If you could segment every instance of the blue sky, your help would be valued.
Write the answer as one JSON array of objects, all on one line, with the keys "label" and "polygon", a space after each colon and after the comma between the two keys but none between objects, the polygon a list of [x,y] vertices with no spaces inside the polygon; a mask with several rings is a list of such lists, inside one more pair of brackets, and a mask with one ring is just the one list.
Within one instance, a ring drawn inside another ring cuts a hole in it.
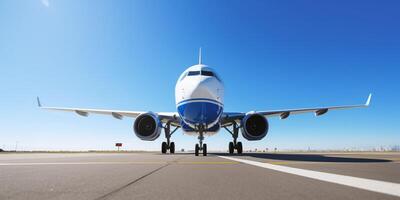
[{"label": "blue sky", "polygon": [[[96,149],[113,149],[115,141],[124,143],[124,149],[138,149],[159,150],[163,137],[153,142],[141,141],[135,137],[132,128],[133,120],[128,118],[120,121],[108,116],[93,115],[83,118],[73,114],[43,111],[36,107],[35,96],[40,96],[44,105],[55,106],[154,111],[175,111],[174,86],[181,72],[197,62],[198,47],[203,47],[203,61],[217,71],[225,82],[225,111],[241,111],[323,106],[364,103],[369,93],[373,93],[371,108],[331,112],[318,118],[311,114],[291,116],[286,120],[270,119],[270,131],[264,140],[253,142],[244,141],[244,148],[315,149],[366,148],[399,144],[400,60],[400,3],[396,1],[252,1],[153,1],[19,0],[0,1],[0,87],[2,110],[0,114],[0,148],[14,149],[17,140],[19,149],[77,150]],[[222,130],[218,135],[206,138],[210,150],[226,150],[231,136]],[[192,149],[198,138],[177,133],[172,137],[178,148]]]}]

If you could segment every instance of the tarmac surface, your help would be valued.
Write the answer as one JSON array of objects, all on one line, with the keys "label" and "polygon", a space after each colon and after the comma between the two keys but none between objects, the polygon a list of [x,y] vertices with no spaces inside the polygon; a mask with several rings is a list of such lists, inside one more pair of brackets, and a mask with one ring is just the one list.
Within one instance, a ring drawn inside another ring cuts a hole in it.
[{"label": "tarmac surface", "polygon": [[164,155],[156,153],[27,153],[0,153],[0,199],[31,199],[35,200],[54,199],[194,199],[282,199],[286,200],[295,199],[364,199],[400,199],[400,157],[400,153],[331,153],[327,154],[309,153],[246,153],[241,156],[225,154],[210,154],[206,157],[189,154]]}]

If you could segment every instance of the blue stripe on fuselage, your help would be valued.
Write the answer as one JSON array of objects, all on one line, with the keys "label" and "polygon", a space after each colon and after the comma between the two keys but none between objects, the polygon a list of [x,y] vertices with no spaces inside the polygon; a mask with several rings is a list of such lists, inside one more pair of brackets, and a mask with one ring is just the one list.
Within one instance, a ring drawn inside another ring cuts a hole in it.
[{"label": "blue stripe on fuselage", "polygon": [[208,99],[189,99],[178,103],[177,108],[179,114],[182,119],[182,123],[186,123],[189,125],[194,126],[202,124],[210,125],[216,123],[219,119],[223,111],[223,107],[222,104],[214,100]]},{"label": "blue stripe on fuselage", "polygon": [[214,102],[214,103],[222,106],[224,105],[220,102],[213,99],[203,98],[191,98],[193,99],[189,99],[183,100],[176,104],[179,106],[181,104],[187,103],[188,102],[199,101],[210,102]]}]

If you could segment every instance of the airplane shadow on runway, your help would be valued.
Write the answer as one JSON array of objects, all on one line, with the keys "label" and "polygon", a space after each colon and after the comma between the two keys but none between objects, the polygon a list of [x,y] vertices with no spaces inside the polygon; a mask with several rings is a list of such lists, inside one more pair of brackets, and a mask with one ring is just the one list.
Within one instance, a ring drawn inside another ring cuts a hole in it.
[{"label": "airplane shadow on runway", "polygon": [[[293,161],[314,162],[329,162],[350,163],[364,163],[385,162],[391,162],[393,161],[385,159],[369,158],[365,158],[343,157],[339,157],[322,155],[314,154],[284,154],[276,153],[278,154],[268,153],[245,153],[241,156],[249,156],[257,158],[269,159],[285,161]],[[217,155],[225,156],[229,156],[231,155],[226,153],[224,154],[219,154]],[[239,155],[235,154],[233,155],[237,156]]]}]

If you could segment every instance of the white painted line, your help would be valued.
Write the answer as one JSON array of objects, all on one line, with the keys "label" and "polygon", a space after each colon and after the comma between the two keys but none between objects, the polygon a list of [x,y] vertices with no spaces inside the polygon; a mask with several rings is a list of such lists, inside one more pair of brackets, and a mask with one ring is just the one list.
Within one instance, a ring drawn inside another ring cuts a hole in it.
[{"label": "white painted line", "polygon": [[348,186],[361,189],[395,196],[400,197],[400,184],[396,183],[375,180],[355,177],[335,174],[302,169],[284,166],[276,165],[254,161],[236,158],[232,157],[218,156],[222,158],[239,162],[268,169],[296,175],[314,179],[329,182]]},{"label": "white painted line", "polygon": [[168,162],[58,162],[48,163],[44,162],[42,163],[38,162],[40,163],[0,163],[0,166],[25,166],[44,165],[109,165],[122,164],[120,165],[127,164],[165,164]]}]

